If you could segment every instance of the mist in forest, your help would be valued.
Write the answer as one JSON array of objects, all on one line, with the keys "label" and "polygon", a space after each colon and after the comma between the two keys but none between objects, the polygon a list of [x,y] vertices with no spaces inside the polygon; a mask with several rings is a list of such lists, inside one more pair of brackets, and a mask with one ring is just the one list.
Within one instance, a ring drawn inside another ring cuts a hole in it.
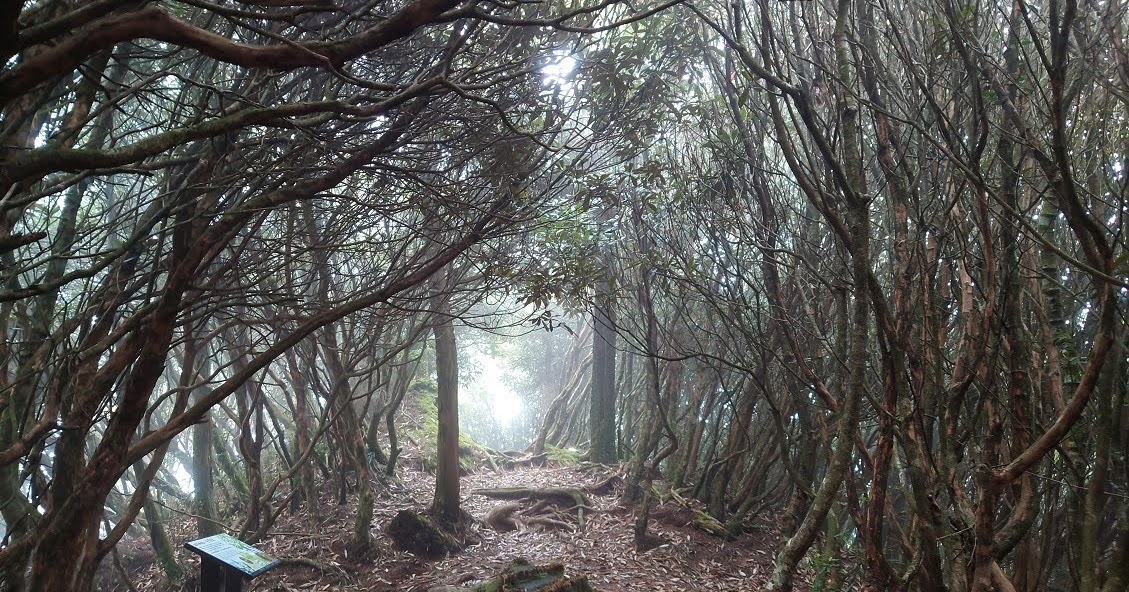
[{"label": "mist in forest", "polygon": [[1129,3],[1124,0],[804,0],[592,0],[503,2],[467,0],[8,0],[0,11],[0,592],[191,591],[202,583],[188,540],[239,541],[281,558],[257,589],[478,592],[522,576],[574,592],[638,590],[984,592],[1125,592],[1129,586]]},{"label": "mist in forest", "polygon": [[[569,351],[583,347],[576,333],[561,325],[552,330],[520,324],[521,316],[505,319],[518,325],[506,330],[489,331],[468,327],[459,332],[461,348],[459,416],[460,430],[477,442],[500,451],[523,451],[533,443],[548,407],[561,391],[568,369],[565,363]],[[584,321],[579,318],[559,319],[563,324],[580,326]]]}]

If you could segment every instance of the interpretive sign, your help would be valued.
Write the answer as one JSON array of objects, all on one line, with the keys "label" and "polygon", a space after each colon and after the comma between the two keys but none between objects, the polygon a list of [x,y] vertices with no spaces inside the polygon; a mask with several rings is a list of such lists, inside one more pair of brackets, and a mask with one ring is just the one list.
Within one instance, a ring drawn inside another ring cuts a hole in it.
[{"label": "interpretive sign", "polygon": [[226,533],[186,542],[184,547],[201,556],[201,569],[200,588],[201,592],[241,592],[243,578],[253,578],[279,565],[280,561]]}]

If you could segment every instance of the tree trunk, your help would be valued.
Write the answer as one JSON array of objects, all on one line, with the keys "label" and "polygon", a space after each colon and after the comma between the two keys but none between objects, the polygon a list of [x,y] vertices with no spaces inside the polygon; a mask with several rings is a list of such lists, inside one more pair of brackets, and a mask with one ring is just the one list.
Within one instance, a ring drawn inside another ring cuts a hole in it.
[{"label": "tree trunk", "polygon": [[1090,480],[1086,487],[1078,530],[1078,592],[1098,592],[1101,588],[1101,540],[1102,516],[1108,505],[1106,492],[1111,489],[1109,480],[1114,418],[1114,414],[1122,411],[1118,408],[1123,400],[1120,394],[1124,386],[1124,357],[1121,346],[1122,339],[1116,339],[1112,348],[1112,354],[1103,371],[1104,375],[1096,402],[1097,426],[1095,437],[1096,446]]},{"label": "tree trunk", "polygon": [[[307,452],[312,445],[310,433],[310,415],[307,389],[304,375],[298,365],[297,358],[294,351],[290,350],[285,354],[294,400],[296,453],[297,458],[311,457]],[[295,496],[295,500],[306,502],[306,515],[309,520],[316,517],[319,511],[318,492],[316,485],[314,463],[308,458],[300,467],[296,480],[299,491]]]},{"label": "tree trunk", "polygon": [[459,434],[458,415],[458,363],[453,319],[450,315],[450,305],[446,295],[439,295],[437,299],[437,319],[434,326],[438,424],[436,487],[432,510],[435,517],[444,527],[451,527],[460,521],[460,493],[458,447]]},{"label": "tree trunk", "polygon": [[[797,532],[787,540],[776,559],[776,564],[767,589],[771,592],[791,592],[795,569],[815,539],[850,468],[861,403],[866,391],[870,304],[869,300],[868,283],[871,275],[869,203],[863,193],[863,170],[858,132],[857,104],[848,90],[841,98],[843,168],[845,173],[840,189],[845,199],[851,246],[852,309],[848,363],[850,371],[843,401],[840,407],[834,449],[825,475]],[[850,89],[852,77],[846,28],[850,15],[851,0],[839,0],[833,37],[840,84]]]},{"label": "tree trunk", "polygon": [[615,415],[616,411],[615,372],[617,352],[615,348],[616,336],[614,325],[614,311],[611,301],[609,284],[605,280],[598,288],[593,314],[594,328],[592,346],[592,377],[590,395],[589,429],[591,442],[590,449],[590,460],[595,463],[610,464],[617,461],[615,430],[616,422]]},{"label": "tree trunk", "polygon": [[[203,421],[192,428],[192,445],[191,474],[193,485],[193,510],[196,515],[197,532],[200,537],[210,536],[221,532],[216,517],[213,477],[213,452],[212,443],[214,436],[214,427],[208,411],[203,417]],[[200,376],[210,375],[210,356],[204,355],[201,362]],[[202,388],[195,393],[196,399],[204,393]]]},{"label": "tree trunk", "polygon": [[184,575],[184,571],[176,560],[175,550],[170,540],[168,533],[163,524],[161,513],[151,494],[149,495],[144,506],[144,510],[147,526],[157,563],[161,570],[167,582],[172,583],[180,582]]}]

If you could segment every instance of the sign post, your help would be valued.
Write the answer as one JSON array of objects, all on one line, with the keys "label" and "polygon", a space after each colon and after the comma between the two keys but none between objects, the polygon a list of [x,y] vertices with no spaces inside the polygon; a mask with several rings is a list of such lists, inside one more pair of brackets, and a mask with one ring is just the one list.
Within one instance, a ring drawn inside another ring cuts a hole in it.
[{"label": "sign post", "polygon": [[241,592],[244,578],[253,578],[279,565],[280,561],[245,543],[227,534],[220,534],[184,543],[185,547],[201,557],[200,592]]}]

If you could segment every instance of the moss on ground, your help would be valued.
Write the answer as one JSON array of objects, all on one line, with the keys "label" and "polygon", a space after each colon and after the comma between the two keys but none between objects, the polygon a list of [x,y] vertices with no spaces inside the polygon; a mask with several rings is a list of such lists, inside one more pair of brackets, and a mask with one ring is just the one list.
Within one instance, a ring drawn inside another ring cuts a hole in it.
[{"label": "moss on ground", "polygon": [[[429,379],[421,379],[412,383],[408,392],[413,398],[413,402],[419,414],[417,422],[405,428],[405,434],[418,445],[420,452],[420,462],[425,470],[432,473],[436,472],[438,459],[437,449],[438,427],[438,415],[435,382]],[[481,457],[486,454],[483,447],[460,431],[459,440],[459,465],[461,474],[468,474],[476,468]]]},{"label": "moss on ground", "polygon": [[596,592],[588,583],[584,577],[574,579],[564,576],[564,568],[562,564],[534,565],[522,559],[516,559],[499,575],[472,588],[470,592]]},{"label": "moss on ground", "polygon": [[581,454],[578,450],[570,448],[561,448],[547,444],[545,447],[546,458],[550,461],[563,464],[578,464],[581,458]]},{"label": "moss on ground", "polygon": [[444,532],[428,517],[422,514],[407,510],[400,510],[387,527],[388,534],[399,548],[409,551],[419,556],[431,558],[438,558],[462,549],[462,545],[450,535]]}]

